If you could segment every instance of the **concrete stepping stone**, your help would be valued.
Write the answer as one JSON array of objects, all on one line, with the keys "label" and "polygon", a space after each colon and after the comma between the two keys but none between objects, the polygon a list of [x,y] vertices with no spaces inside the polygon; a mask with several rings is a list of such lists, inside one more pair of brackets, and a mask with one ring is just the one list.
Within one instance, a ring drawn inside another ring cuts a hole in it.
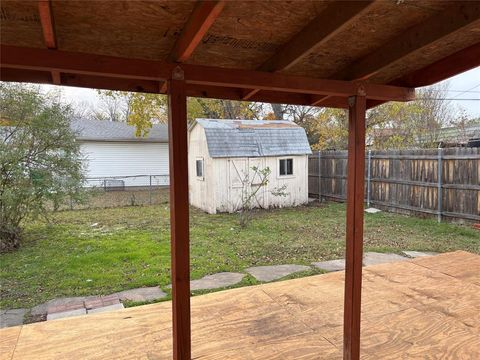
[{"label": "concrete stepping stone", "polygon": [[[211,275],[207,275],[200,279],[190,281],[190,291],[201,290],[205,290],[221,288],[231,286],[236,284],[240,282],[246,275],[241,273],[225,272],[213,274]],[[172,286],[168,284],[167,288],[171,288]]]},{"label": "concrete stepping stone", "polygon": [[337,271],[341,271],[345,270],[345,259],[335,259],[337,260],[332,260],[320,262],[316,262],[312,263],[312,265],[326,271],[331,272]]},{"label": "concrete stepping stone", "polygon": [[24,317],[27,311],[27,309],[19,308],[20,309],[2,310],[0,312],[0,328],[10,327],[19,325],[23,325]]},{"label": "concrete stepping stone", "polygon": [[196,280],[191,280],[190,285],[191,291],[198,290],[204,290],[220,288],[231,286],[240,282],[244,278],[245,274],[229,272],[222,272],[214,274],[205,276],[203,278]]},{"label": "concrete stepping stone", "polygon": [[309,266],[289,264],[284,265],[279,265],[265,266],[251,267],[244,270],[258,280],[266,282],[275,280],[289,275],[297,272],[306,271],[311,269]]},{"label": "concrete stepping stone", "polygon": [[82,309],[78,309],[60,312],[52,313],[48,313],[47,316],[47,321],[53,320],[70,317],[85,315],[87,313],[85,308],[80,308]]},{"label": "concrete stepping stone", "polygon": [[433,256],[439,254],[436,252],[429,252],[411,251],[402,251],[402,253],[411,258],[424,257]]},{"label": "concrete stepping stone", "polygon": [[167,296],[167,294],[161,290],[158,286],[155,287],[148,287],[132,289],[119,292],[111,295],[115,295],[122,301],[128,300],[126,301],[144,302],[157,300],[163,298]]},{"label": "concrete stepping stone", "polygon": [[50,300],[44,303],[40,304],[36,306],[31,309],[31,315],[36,316],[42,315],[46,315],[50,307],[63,306],[76,306],[83,307],[84,302],[87,297],[64,297],[66,298],[61,298]]},{"label": "concrete stepping stone", "polygon": [[368,252],[364,254],[363,263],[364,266],[374,265],[393,262],[404,261],[409,260],[409,258],[398,255],[397,254],[389,253]]},{"label": "concrete stepping stone", "polygon": [[87,314],[102,313],[107,312],[124,309],[124,305],[122,303],[118,303],[116,304],[115,304],[99,307],[91,309],[87,309]]},{"label": "concrete stepping stone", "polygon": [[120,304],[120,300],[118,295],[116,294],[111,294],[111,295],[96,297],[89,298],[84,301],[85,308],[88,310],[108,306],[119,304]]}]

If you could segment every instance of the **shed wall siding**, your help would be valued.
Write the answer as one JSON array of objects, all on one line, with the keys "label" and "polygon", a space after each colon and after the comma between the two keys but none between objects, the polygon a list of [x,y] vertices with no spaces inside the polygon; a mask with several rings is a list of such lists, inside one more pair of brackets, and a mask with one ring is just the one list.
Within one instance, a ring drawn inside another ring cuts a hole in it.
[{"label": "shed wall siding", "polygon": [[[205,133],[203,127],[195,126],[189,134],[189,198],[190,204],[194,206],[210,213],[215,213],[215,185],[213,164],[213,160],[209,156]],[[203,179],[196,177],[196,159],[204,159],[204,174]]]},{"label": "shed wall siding", "polygon": [[[85,141],[80,144],[81,151],[85,158],[87,178],[107,177],[118,176],[116,177],[140,175],[166,175],[161,177],[156,177],[152,179],[152,185],[168,185],[169,181],[168,177],[169,171],[168,143],[145,143],[123,142],[103,142]],[[125,186],[145,186],[149,185],[150,177],[140,177],[136,178],[124,178]],[[87,183],[91,186],[99,185],[99,182],[91,180]]]},{"label": "shed wall siding", "polygon": [[[285,207],[302,205],[308,203],[308,155],[300,156],[265,157],[245,158],[220,158],[214,159],[214,167],[216,174],[216,210],[219,212],[232,212],[237,210],[241,202],[241,189],[237,184],[239,179],[237,172],[242,167],[244,175],[248,170],[252,174],[251,167],[256,166],[262,169],[268,167],[271,169],[268,186],[257,193],[257,199],[252,203],[257,207]],[[284,158],[293,158],[293,176],[279,176],[279,160]],[[274,196],[271,192],[285,185],[286,187],[285,192],[287,196]],[[233,162],[237,166],[232,166]]]}]

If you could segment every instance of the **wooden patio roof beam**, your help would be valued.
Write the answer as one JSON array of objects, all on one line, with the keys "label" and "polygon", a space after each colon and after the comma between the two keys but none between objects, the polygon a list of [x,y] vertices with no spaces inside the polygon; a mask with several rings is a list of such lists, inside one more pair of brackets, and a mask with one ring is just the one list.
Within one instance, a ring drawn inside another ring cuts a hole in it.
[{"label": "wooden patio roof beam", "polygon": [[[88,87],[99,89],[153,93],[159,93],[158,81],[117,78],[108,78],[97,76],[78,74],[64,74],[62,78],[62,86]],[[242,96],[241,89],[214,86],[200,85],[187,85],[187,95],[191,97],[212,98],[242,101]],[[254,96],[251,101],[274,103],[286,103],[294,105],[308,105],[311,101],[309,95],[283,92],[262,91],[261,93]],[[51,83],[51,77],[49,72],[2,68],[1,79],[5,81],[43,83]],[[347,98],[334,98],[328,103],[328,107],[339,108],[348,108]]]},{"label": "wooden patio roof beam", "polygon": [[330,39],[343,30],[355,20],[367,11],[375,1],[347,1],[345,2],[333,2],[288,42],[284,45],[257,70],[272,72],[286,70],[292,67]]},{"label": "wooden patio roof beam", "polygon": [[57,49],[56,37],[54,27],[53,17],[51,7],[51,2],[48,0],[38,0],[38,6],[39,16],[42,28],[44,41],[45,44],[48,49]]},{"label": "wooden patio roof beam", "polygon": [[199,1],[192,12],[183,30],[176,42],[168,59],[173,62],[184,62],[190,57],[218,16],[219,16],[225,5],[225,1]]},{"label": "wooden patio roof beam", "polygon": [[[367,98],[379,100],[408,101],[414,99],[414,89],[408,88],[366,83],[304,77],[248,70],[232,69],[187,64],[183,64],[182,68],[185,73],[186,85],[203,85],[245,89],[251,87],[270,91],[316,95],[331,95],[345,97],[356,95],[360,92],[365,93]],[[166,81],[175,64],[157,61],[121,58],[108,56],[18,47],[1,45],[1,68],[7,68],[42,71],[57,71],[67,74],[76,74],[91,75],[109,78],[119,78],[143,80]]]},{"label": "wooden patio roof beam", "polygon": [[[456,75],[480,66],[480,42],[461,50],[447,57],[433,63],[427,66],[390,82],[389,85],[400,86],[408,86],[415,84],[416,87],[427,86],[434,84],[445,79]],[[385,101],[375,100],[367,100],[367,108],[372,108],[385,103]]]},{"label": "wooden patio roof beam", "polygon": [[[42,28],[43,36],[45,45],[49,49],[57,49],[56,33],[55,35],[54,23],[50,0],[39,0],[38,5],[39,16]],[[59,85],[61,84],[61,77],[60,72],[56,71],[51,71],[52,84]]]},{"label": "wooden patio roof beam", "polygon": [[[264,63],[257,69],[260,71],[274,72],[286,70],[292,67],[344,29],[356,19],[367,11],[374,3],[374,1],[348,1],[346,2],[334,2],[328,5],[325,10],[298,33],[295,35]],[[243,99],[248,100],[260,90],[258,89],[250,89],[244,92]]]},{"label": "wooden patio roof beam", "polygon": [[409,55],[413,53],[421,50],[433,43],[454,33],[468,26],[480,23],[480,2],[470,2],[460,5],[456,5],[437,15],[433,16],[426,21],[410,28],[394,39],[385,43],[385,44],[355,63],[350,65],[333,77],[335,78],[352,80],[353,79],[363,79],[368,78]]},{"label": "wooden patio roof beam", "polygon": [[[415,52],[420,51],[431,44],[444,38],[466,27],[480,23],[480,2],[471,2],[454,6],[438,14],[423,22],[408,29],[400,35],[386,43],[361,59],[346,67],[332,76],[332,78],[350,80],[363,80],[368,78]],[[312,103],[315,106],[323,106],[323,102],[327,100],[327,96],[316,97]]]}]

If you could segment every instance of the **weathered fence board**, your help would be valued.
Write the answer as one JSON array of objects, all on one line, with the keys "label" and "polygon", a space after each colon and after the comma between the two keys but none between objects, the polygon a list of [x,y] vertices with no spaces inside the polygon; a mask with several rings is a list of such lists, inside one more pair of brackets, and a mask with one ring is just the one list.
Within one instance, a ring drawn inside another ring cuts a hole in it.
[{"label": "weathered fence board", "polygon": [[[419,213],[435,215],[439,218],[450,218],[480,221],[480,148],[448,148],[444,149],[370,151],[370,161],[367,152],[366,157],[366,172],[365,197],[366,201],[377,206],[405,213]],[[324,198],[342,201],[346,199],[347,151],[321,151],[309,156],[309,195]]]}]

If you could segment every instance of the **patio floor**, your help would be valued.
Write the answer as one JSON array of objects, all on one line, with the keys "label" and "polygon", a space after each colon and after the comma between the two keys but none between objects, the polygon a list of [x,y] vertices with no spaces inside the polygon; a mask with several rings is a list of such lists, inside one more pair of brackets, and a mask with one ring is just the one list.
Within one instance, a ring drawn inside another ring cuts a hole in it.
[{"label": "patio floor", "polygon": [[[480,256],[459,251],[426,258],[365,267],[363,281],[362,334],[362,359],[480,359]],[[343,284],[344,272],[338,272],[304,278],[218,292],[192,298],[192,343],[193,359],[342,359]],[[171,357],[171,302],[165,302],[112,312],[44,322],[0,330],[0,359],[167,359]]]}]

